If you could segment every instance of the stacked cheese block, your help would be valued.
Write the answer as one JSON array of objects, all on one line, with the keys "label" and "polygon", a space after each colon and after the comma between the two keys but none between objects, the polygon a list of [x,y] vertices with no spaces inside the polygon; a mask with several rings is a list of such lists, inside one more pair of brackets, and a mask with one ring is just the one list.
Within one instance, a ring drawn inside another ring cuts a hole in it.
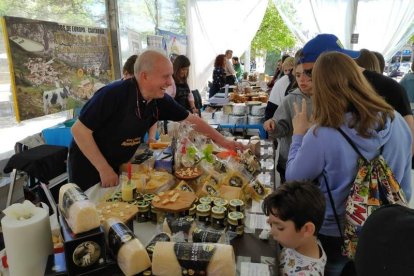
[{"label": "stacked cheese block", "polygon": [[62,186],[59,191],[59,207],[73,233],[77,234],[91,230],[100,226],[100,221],[99,216],[94,203],[92,203],[84,193],[77,185],[72,183],[69,183]]}]

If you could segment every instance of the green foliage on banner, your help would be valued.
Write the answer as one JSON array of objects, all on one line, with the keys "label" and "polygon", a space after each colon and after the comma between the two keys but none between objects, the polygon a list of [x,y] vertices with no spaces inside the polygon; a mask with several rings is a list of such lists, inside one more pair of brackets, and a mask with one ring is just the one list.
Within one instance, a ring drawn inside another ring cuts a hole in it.
[{"label": "green foliage on banner", "polygon": [[17,1],[13,0],[0,0],[0,16],[13,16],[34,19],[53,21],[61,23],[94,26],[98,25],[101,26],[106,26],[105,9],[105,4],[104,0],[62,0],[58,1],[42,0],[30,1],[32,0],[21,0]]},{"label": "green foliage on banner", "polygon": [[292,48],[295,44],[295,39],[294,37],[283,21],[276,8],[272,0],[269,0],[267,9],[264,16],[263,20],[259,29],[251,44],[251,53],[252,57],[257,55],[261,55],[260,53],[271,51],[274,52],[280,52],[289,48]]}]

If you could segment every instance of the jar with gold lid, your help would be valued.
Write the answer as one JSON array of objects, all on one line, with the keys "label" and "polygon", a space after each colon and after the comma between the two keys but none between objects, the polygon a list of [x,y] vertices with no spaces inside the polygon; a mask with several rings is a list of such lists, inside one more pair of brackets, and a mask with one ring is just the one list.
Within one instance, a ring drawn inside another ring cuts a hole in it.
[{"label": "jar with gold lid", "polygon": [[211,206],[206,204],[200,204],[196,206],[198,207],[197,208],[196,215],[198,221],[206,223],[210,223],[210,218]]},{"label": "jar with gold lid", "polygon": [[228,201],[222,198],[215,198],[213,202],[215,206],[220,206],[226,208],[227,208],[228,202]]},{"label": "jar with gold lid", "polygon": [[242,200],[238,199],[231,199],[229,203],[229,212],[236,211],[240,212],[244,212],[245,206],[244,202]]},{"label": "jar with gold lid", "polygon": [[138,222],[146,222],[151,215],[150,212],[150,203],[147,202],[143,200],[139,200],[141,201],[137,201],[138,212],[136,216],[137,223]]},{"label": "jar with gold lid", "polygon": [[207,196],[199,198],[199,202],[200,204],[211,205],[212,201],[211,197]]},{"label": "jar with gold lid", "polygon": [[225,207],[221,206],[213,206],[211,210],[211,226],[216,229],[223,229],[225,226],[225,222],[226,222],[225,218],[226,212],[227,211]]},{"label": "jar with gold lid", "polygon": [[194,218],[196,215],[196,210],[197,206],[198,205],[194,204],[190,207],[190,209],[185,210],[179,213],[179,217],[188,216],[190,216]]},{"label": "jar with gold lid", "polygon": [[244,233],[244,214],[240,212],[234,211],[228,213],[227,224],[228,222],[228,230],[234,232],[239,236],[243,235]]}]

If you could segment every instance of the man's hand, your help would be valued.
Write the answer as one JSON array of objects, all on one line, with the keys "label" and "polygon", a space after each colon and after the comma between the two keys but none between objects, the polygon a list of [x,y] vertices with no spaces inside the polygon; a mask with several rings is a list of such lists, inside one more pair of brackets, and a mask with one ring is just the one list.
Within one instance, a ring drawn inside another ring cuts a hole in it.
[{"label": "man's hand", "polygon": [[265,130],[269,132],[270,131],[271,131],[275,130],[275,126],[276,122],[272,119],[267,119],[269,120],[265,121],[263,126]]},{"label": "man's hand", "polygon": [[295,134],[304,135],[307,131],[311,125],[307,117],[307,107],[306,102],[303,98],[302,100],[301,111],[299,110],[299,106],[297,102],[293,103],[294,110],[294,114],[295,114],[292,120],[293,128],[293,134]]},{"label": "man's hand", "polygon": [[244,150],[248,148],[248,146],[243,145],[243,144],[233,140],[223,139],[225,140],[219,143],[218,141],[218,143],[219,145],[230,150],[236,151],[239,150],[243,151]]},{"label": "man's hand", "polygon": [[101,181],[101,186],[105,188],[108,187],[110,187],[118,185],[118,176],[111,167],[107,167],[109,168],[104,169],[99,172]]}]

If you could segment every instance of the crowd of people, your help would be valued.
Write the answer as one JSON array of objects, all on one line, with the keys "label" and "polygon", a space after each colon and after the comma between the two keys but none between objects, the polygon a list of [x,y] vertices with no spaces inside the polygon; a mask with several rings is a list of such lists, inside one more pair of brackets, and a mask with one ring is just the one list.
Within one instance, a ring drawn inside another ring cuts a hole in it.
[{"label": "crowd of people", "polygon": [[[272,117],[263,124],[271,138],[277,138],[279,142],[279,153],[278,170],[281,176],[281,186],[265,200],[264,210],[268,215],[273,237],[283,246],[281,264],[284,275],[292,275],[291,270],[295,269],[295,276],[301,271],[307,275],[355,275],[359,271],[368,271],[366,263],[356,262],[357,266],[344,254],[344,225],[347,199],[350,193],[359,165],[359,153],[369,161],[381,154],[402,190],[408,200],[411,196],[411,172],[414,126],[412,113],[406,91],[397,81],[383,75],[384,61],[378,54],[368,50],[352,51],[344,49],[336,36],[328,34],[320,34],[305,44],[295,57],[294,74],[297,88],[293,88],[285,94],[285,90],[290,80],[286,77],[276,77],[271,92],[270,99],[279,99],[272,102],[275,111],[271,110]],[[305,194],[310,187],[317,187],[324,201],[324,205],[317,204],[319,196],[314,194],[311,201]],[[357,250],[359,260],[367,258],[368,248]],[[307,223],[312,223],[315,230],[305,237]],[[316,213],[307,214],[322,209],[324,213],[321,225]],[[303,221],[298,224],[296,216],[302,217]],[[315,255],[318,244],[323,248]],[[387,261],[384,265],[395,266]],[[406,80],[410,79],[412,75],[407,75]],[[280,71],[285,69],[282,64]],[[285,205],[291,208],[287,211]],[[294,240],[289,241],[286,236]],[[288,224],[295,226],[289,228]]]},{"label": "crowd of people", "polygon": [[[295,57],[283,56],[268,87],[270,92],[264,127],[270,138],[278,141],[279,151],[277,168],[282,183],[263,201],[263,211],[268,217],[272,236],[283,247],[279,263],[284,275],[344,275],[344,270],[353,275],[355,269],[350,259],[342,254],[344,223],[347,198],[351,191],[353,181],[357,172],[359,153],[369,160],[381,154],[408,200],[411,196],[411,169],[413,152],[414,120],[410,102],[414,102],[414,74],[409,72],[399,83],[383,75],[384,60],[381,54],[365,49],[358,51],[345,50],[336,35],[321,34],[309,41],[296,53]],[[72,129],[74,139],[70,148],[69,161],[69,179],[85,190],[98,182],[104,187],[118,185],[117,167],[132,157],[148,130],[150,141],[155,140],[156,122],[160,120],[187,121],[195,125],[195,129],[205,134],[223,147],[235,150],[244,148],[241,144],[226,139],[200,118],[187,80],[191,63],[187,56],[179,55],[172,62],[158,51],[148,50],[138,56],[129,57],[123,69],[123,78],[102,88],[87,102]],[[226,84],[232,85],[241,80],[243,74],[238,57],[234,57],[230,49],[215,58],[209,97],[215,96]]]}]

